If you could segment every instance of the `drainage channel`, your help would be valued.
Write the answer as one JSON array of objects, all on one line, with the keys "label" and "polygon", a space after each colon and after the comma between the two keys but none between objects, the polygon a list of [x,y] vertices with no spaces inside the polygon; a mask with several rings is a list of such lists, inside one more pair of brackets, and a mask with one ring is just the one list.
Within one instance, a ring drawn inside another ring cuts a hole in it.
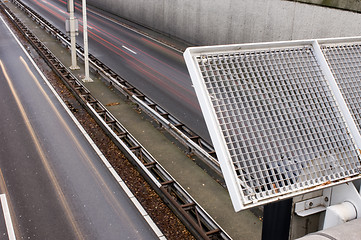
[{"label": "drainage channel", "polygon": [[[67,69],[37,37],[8,9],[5,5],[1,4],[10,19],[17,25],[19,29],[32,45],[45,60],[52,69],[60,77],[81,103],[100,125],[107,134],[112,138],[115,143],[123,152],[138,168],[138,169],[168,205],[175,211],[182,221],[195,236],[199,239],[231,239],[217,224],[194,200],[147,151],[114,117],[100,102],[95,99],[92,95],[74,75],[70,72]],[[59,39],[59,35],[55,34],[58,30],[47,31]],[[131,94],[131,98],[146,98],[139,94],[135,95]],[[14,1],[18,6],[24,10],[26,9],[20,2]],[[128,92],[135,89],[124,88],[122,85],[122,90]],[[37,21],[37,17],[34,19],[39,23],[43,21]]]}]

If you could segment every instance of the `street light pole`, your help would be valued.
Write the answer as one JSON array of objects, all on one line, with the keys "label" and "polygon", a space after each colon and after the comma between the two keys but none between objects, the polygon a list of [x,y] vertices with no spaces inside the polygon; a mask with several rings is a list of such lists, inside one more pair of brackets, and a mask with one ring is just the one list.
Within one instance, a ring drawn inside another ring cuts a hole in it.
[{"label": "street light pole", "polygon": [[75,27],[74,8],[74,0],[69,0],[69,10],[68,8],[70,15],[69,23],[70,25],[70,30],[71,48],[71,63],[72,63],[70,67],[71,70],[75,70],[80,69],[78,65],[77,66],[76,51],[76,31]]},{"label": "street light pole", "polygon": [[86,0],[82,0],[82,5],[83,23],[83,30],[84,48],[84,56],[85,72],[85,76],[83,80],[85,82],[90,82],[94,81],[89,77],[89,63],[88,54],[89,56],[88,49],[88,42],[87,25],[86,6]]}]

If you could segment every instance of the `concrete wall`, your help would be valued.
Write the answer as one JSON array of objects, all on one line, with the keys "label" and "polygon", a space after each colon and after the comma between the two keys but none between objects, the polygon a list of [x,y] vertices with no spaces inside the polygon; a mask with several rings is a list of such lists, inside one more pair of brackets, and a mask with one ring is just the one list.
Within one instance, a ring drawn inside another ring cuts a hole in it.
[{"label": "concrete wall", "polygon": [[346,9],[352,11],[361,12],[361,9],[360,0],[341,0],[343,1],[337,0],[289,0],[291,1],[295,1],[307,3],[314,4],[331,7],[335,8]]},{"label": "concrete wall", "polygon": [[318,38],[361,35],[361,15],[357,13],[296,2],[281,0],[101,0],[88,0],[89,4],[130,20],[182,39],[196,45],[206,45],[273,41]]}]

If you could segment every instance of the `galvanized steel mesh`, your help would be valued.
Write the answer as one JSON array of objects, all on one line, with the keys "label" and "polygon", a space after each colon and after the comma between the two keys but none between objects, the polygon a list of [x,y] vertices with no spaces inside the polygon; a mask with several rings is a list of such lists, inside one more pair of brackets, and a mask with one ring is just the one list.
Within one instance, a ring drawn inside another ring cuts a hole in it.
[{"label": "galvanized steel mesh", "polygon": [[329,65],[335,79],[355,121],[358,128],[359,132],[361,132],[361,45],[358,43],[352,43],[348,44],[334,44],[322,45],[322,50]]},{"label": "galvanized steel mesh", "polygon": [[[321,70],[311,45],[305,46],[236,51],[232,52],[201,54],[195,58],[207,90],[233,164],[235,173],[239,181],[244,204],[317,186],[358,174],[360,167],[360,160],[355,145],[327,81]],[[354,90],[355,86],[360,86],[359,76],[361,70],[359,62],[354,62],[353,55],[349,55],[345,48],[324,48],[330,55],[329,60],[334,62],[335,68],[341,77],[336,77],[342,85],[343,94],[347,95],[348,102],[360,128],[361,122],[359,103],[361,88]],[[348,73],[357,80],[350,83]],[[355,65],[355,72],[347,69]]]}]

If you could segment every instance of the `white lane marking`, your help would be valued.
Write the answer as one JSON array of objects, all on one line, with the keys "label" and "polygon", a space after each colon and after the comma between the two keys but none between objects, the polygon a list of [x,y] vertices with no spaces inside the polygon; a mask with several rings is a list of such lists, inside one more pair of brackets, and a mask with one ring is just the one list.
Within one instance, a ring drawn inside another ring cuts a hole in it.
[{"label": "white lane marking", "polygon": [[123,48],[134,54],[138,54],[136,52],[123,45],[122,46]]},{"label": "white lane marking", "polygon": [[106,16],[99,13],[89,8],[87,8],[88,11],[103,18],[116,24],[127,29],[140,35],[144,37],[152,40],[162,45],[175,51],[183,54],[183,51],[181,51],[178,49],[160,41],[155,38],[143,33],[139,30],[137,30],[127,26],[123,23],[118,22],[118,21]]},{"label": "white lane marking", "polygon": [[[68,13],[63,10],[58,8],[57,7],[57,11],[64,13],[62,14],[66,14]],[[49,2],[45,0],[43,0],[41,1],[47,4],[49,4]]]},{"label": "white lane marking", "polygon": [[5,194],[1,194],[0,197],[2,208],[4,216],[6,226],[9,239],[11,240],[15,240],[16,239],[14,230],[12,222],[8,205],[7,200]]}]

